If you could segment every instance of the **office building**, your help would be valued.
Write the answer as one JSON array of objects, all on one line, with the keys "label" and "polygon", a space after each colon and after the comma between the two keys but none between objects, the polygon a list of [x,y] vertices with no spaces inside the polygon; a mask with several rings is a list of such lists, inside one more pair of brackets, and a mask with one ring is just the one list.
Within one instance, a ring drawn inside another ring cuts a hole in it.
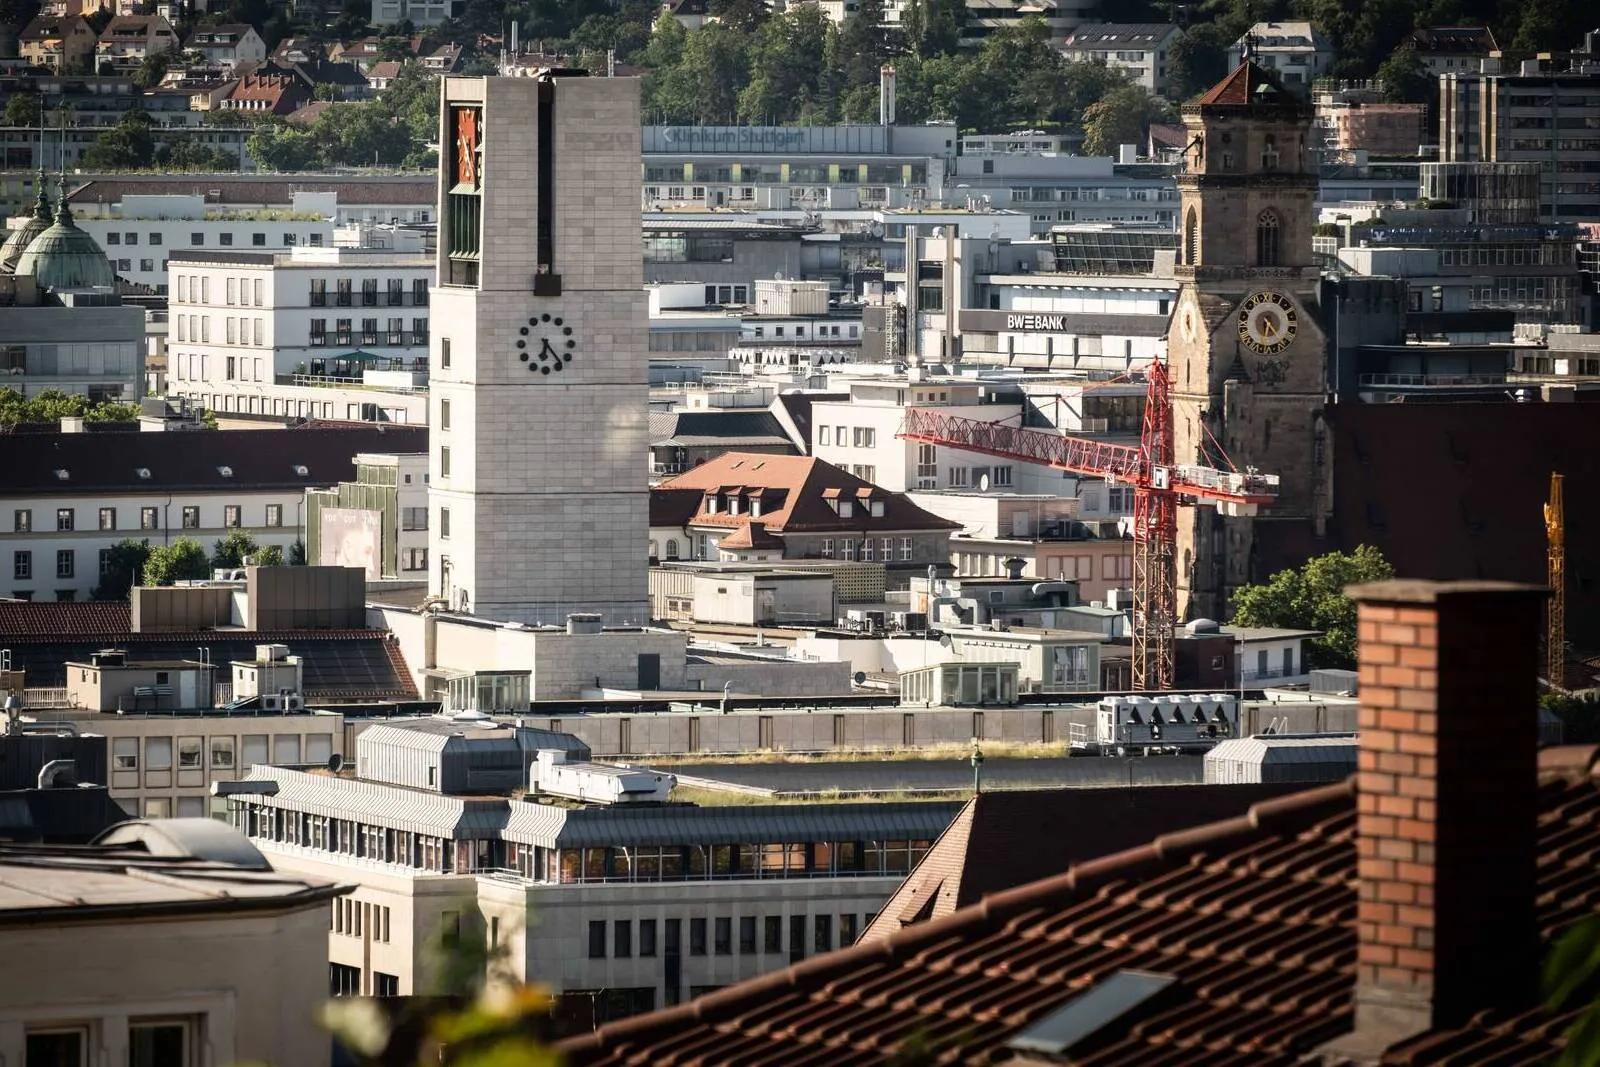
[{"label": "office building", "polygon": [[[260,766],[227,793],[231,819],[283,871],[332,873],[359,884],[348,906],[334,915],[327,941],[335,994],[409,995],[438,988],[432,944],[459,931],[503,952],[506,978],[543,983],[564,1000],[594,1000],[601,1019],[667,1005],[852,941],[954,812],[955,804],[929,803],[696,807],[657,799],[671,783],[655,772],[590,763],[587,746],[552,731],[460,717],[402,720],[364,730],[357,742],[357,778]],[[610,805],[540,803],[548,763],[598,788],[626,773],[653,779],[648,792],[621,795]],[[502,795],[522,786],[532,788],[524,800]]]},{"label": "office building", "polygon": [[1446,72],[1440,76],[1439,131],[1440,160],[1445,163],[1529,162],[1541,165],[1540,216],[1546,223],[1600,219],[1600,99],[1600,64],[1593,52],[1549,55],[1523,61],[1518,69],[1500,69],[1500,62],[1487,63],[1482,71]]},{"label": "office building", "polygon": [[440,180],[441,227],[438,256],[437,318],[449,326],[432,334],[430,474],[429,588],[454,608],[497,619],[556,623],[572,612],[599,612],[609,623],[643,623],[648,617],[644,549],[647,542],[647,313],[638,240],[638,82],[631,79],[564,77],[542,73],[527,77],[446,79],[441,133],[446,149]]},{"label": "office building", "polygon": [[427,422],[429,298],[435,263],[423,255],[357,249],[298,247],[288,252],[180,250],[171,255],[173,282],[168,319],[168,386],[170,394],[188,397],[218,412],[420,424]]},{"label": "office building", "polygon": [[396,428],[385,436],[375,427],[308,427],[279,431],[240,430],[143,432],[122,423],[108,429],[17,433],[6,438],[7,462],[0,467],[0,595],[21,600],[88,600],[111,564],[113,547],[127,538],[163,545],[184,536],[197,540],[209,551],[215,541],[235,532],[247,533],[261,545],[288,550],[302,535],[304,492],[309,488],[335,485],[355,474],[354,455],[408,441],[420,447],[426,431]]}]

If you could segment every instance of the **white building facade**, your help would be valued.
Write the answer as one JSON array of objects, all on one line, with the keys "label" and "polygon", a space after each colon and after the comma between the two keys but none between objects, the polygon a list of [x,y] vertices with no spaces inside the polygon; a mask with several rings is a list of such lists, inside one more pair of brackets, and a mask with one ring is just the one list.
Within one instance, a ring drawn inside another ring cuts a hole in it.
[{"label": "white building facade", "polygon": [[216,411],[279,416],[419,423],[427,421],[427,354],[433,261],[425,256],[335,248],[303,248],[290,252],[183,252],[176,257],[168,329],[168,384],[171,394],[189,397]]}]

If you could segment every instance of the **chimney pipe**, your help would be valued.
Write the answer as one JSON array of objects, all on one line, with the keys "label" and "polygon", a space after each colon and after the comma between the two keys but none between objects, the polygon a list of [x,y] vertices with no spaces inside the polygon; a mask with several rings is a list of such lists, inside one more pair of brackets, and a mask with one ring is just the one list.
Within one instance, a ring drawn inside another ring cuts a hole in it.
[{"label": "chimney pipe", "polygon": [[892,64],[883,64],[880,69],[880,125],[887,127],[896,124],[896,70]]},{"label": "chimney pipe", "polygon": [[1359,1063],[1376,1062],[1383,1050],[1419,1032],[1464,1024],[1479,1010],[1516,1007],[1538,989],[1539,938],[1536,920],[1537,778],[1537,639],[1544,587],[1501,582],[1388,581],[1350,587],[1358,606],[1360,687],[1357,838],[1359,881],[1356,1010],[1354,1031],[1329,1049]]}]

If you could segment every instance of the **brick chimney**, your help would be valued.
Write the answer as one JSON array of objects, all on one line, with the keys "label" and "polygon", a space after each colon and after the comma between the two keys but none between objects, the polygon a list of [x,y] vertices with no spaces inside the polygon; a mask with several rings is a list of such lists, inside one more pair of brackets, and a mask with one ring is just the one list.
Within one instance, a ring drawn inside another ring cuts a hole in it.
[{"label": "brick chimney", "polygon": [[1328,1050],[1359,1062],[1374,1062],[1382,1050],[1420,1031],[1462,1023],[1484,1008],[1522,1004],[1537,994],[1536,858],[1537,638],[1544,588],[1498,582],[1387,581],[1350,588],[1359,609],[1358,952],[1355,1029]]}]

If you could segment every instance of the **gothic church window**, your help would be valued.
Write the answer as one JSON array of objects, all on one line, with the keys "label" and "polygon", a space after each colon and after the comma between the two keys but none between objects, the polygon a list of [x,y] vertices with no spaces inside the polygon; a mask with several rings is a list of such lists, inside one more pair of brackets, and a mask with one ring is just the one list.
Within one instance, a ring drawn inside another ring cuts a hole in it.
[{"label": "gothic church window", "polygon": [[1270,209],[1262,212],[1258,217],[1256,233],[1257,259],[1257,266],[1278,266],[1280,262],[1281,241],[1278,215]]},{"label": "gothic church window", "polygon": [[1198,239],[1197,220],[1195,210],[1191,207],[1186,216],[1184,228],[1184,262],[1189,265],[1197,265],[1199,248]]}]

